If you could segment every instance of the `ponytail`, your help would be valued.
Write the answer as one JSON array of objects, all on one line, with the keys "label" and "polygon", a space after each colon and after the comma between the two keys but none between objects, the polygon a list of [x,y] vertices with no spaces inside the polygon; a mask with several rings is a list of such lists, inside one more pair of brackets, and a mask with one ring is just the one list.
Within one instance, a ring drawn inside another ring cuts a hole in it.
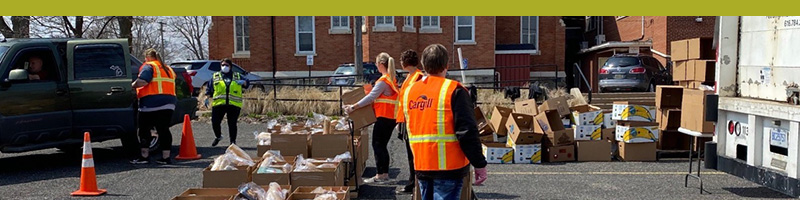
[{"label": "ponytail", "polygon": [[[144,54],[145,57],[149,56],[155,58],[160,64],[161,62],[161,66],[165,71],[169,71],[168,67],[163,61],[160,55],[154,48],[149,48],[151,49],[147,49]],[[168,77],[172,78],[172,74],[168,73],[167,74]]]},{"label": "ponytail", "polygon": [[382,52],[377,56],[376,61],[377,63],[382,64],[387,68],[387,73],[386,75],[389,80],[393,83],[395,83],[396,79],[396,70],[394,58],[391,57],[388,53]]}]

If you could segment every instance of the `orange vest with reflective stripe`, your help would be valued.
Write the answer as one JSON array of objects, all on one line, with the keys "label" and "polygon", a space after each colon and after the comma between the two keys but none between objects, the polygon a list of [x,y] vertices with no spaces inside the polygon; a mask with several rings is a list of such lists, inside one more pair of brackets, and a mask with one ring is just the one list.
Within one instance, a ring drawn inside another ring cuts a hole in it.
[{"label": "orange vest with reflective stripe", "polygon": [[453,93],[457,87],[462,87],[459,82],[441,77],[428,76],[425,80],[412,83],[404,92],[402,102],[404,113],[406,117],[406,124],[409,136],[409,141],[414,158],[415,171],[443,171],[460,169],[470,164],[462,150],[455,134],[455,123],[452,110],[451,99]]},{"label": "orange vest with reflective stripe", "polygon": [[148,84],[143,87],[137,89],[137,97],[141,99],[143,97],[151,95],[165,94],[168,95],[176,96],[175,87],[175,73],[171,68],[167,67],[162,67],[161,63],[157,61],[148,61],[143,64],[139,69],[140,74],[145,65],[150,65],[153,69],[153,78]]},{"label": "orange vest with reflective stripe", "polygon": [[386,75],[379,77],[378,81],[382,81],[386,84],[393,90],[393,94],[391,96],[387,96],[382,93],[376,98],[373,104],[373,107],[376,117],[382,117],[390,119],[396,119],[396,114],[395,109],[397,105],[398,96],[399,92],[395,83],[389,80]]},{"label": "orange vest with reflective stripe", "polygon": [[[403,92],[407,89],[410,84],[416,82],[421,78],[423,74],[419,71],[421,70],[416,70],[416,71],[408,76],[404,81],[403,85],[401,86],[400,93],[398,99],[402,99]],[[401,123],[405,122],[405,116],[402,109],[397,109],[397,116],[396,121],[397,123]],[[402,106],[403,101],[398,101],[398,107]]]}]

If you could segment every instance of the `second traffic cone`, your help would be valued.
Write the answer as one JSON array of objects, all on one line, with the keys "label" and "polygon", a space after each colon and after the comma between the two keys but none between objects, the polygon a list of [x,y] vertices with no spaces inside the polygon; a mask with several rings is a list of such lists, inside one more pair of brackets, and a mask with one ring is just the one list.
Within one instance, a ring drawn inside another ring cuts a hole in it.
[{"label": "second traffic cone", "polygon": [[91,144],[89,132],[85,132],[84,136],[83,155],[82,164],[80,186],[79,190],[72,192],[71,195],[76,196],[97,196],[106,193],[106,189],[98,189],[95,171]]},{"label": "second traffic cone", "polygon": [[201,155],[197,153],[196,147],[193,135],[191,124],[191,119],[187,113],[184,117],[183,129],[182,133],[180,149],[179,150],[179,155],[174,159],[183,160],[193,160],[201,158]]}]

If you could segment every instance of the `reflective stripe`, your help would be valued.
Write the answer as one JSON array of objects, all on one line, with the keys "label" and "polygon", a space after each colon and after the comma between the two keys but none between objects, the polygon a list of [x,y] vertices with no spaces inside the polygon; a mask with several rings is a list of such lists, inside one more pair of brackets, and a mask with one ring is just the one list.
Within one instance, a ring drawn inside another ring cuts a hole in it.
[{"label": "reflective stripe", "polygon": [[443,135],[445,136],[437,135],[429,135],[415,136],[409,135],[409,143],[414,143],[435,142],[439,143],[452,142],[456,142],[457,140],[456,136],[454,135]]},{"label": "reflective stripe", "polygon": [[86,155],[90,155],[92,154],[92,150],[90,142],[84,142],[83,147],[83,154]]},{"label": "reflective stripe", "polygon": [[227,95],[220,95],[218,96],[214,96],[213,99],[225,99]]},{"label": "reflective stripe", "polygon": [[401,104],[403,112],[404,112],[404,117],[406,118],[405,122],[407,133],[409,136],[410,138],[412,134],[411,135],[412,128],[411,130],[410,120],[408,112],[408,105],[405,105],[408,103],[408,99],[409,93],[416,82],[412,82],[405,90],[403,96],[403,102],[405,102]]},{"label": "reflective stripe", "polygon": [[93,159],[82,159],[82,168],[89,168],[94,167],[94,164]]},{"label": "reflective stripe", "polygon": [[[438,135],[443,136],[445,135],[445,104],[447,98],[446,95],[449,87],[452,81],[446,78],[442,87],[441,86],[438,102],[437,114],[438,122],[437,121],[438,127]],[[438,144],[439,164],[439,169],[446,169],[447,154],[446,153],[446,147],[445,143],[441,142]],[[455,139],[454,135],[450,136]]]},{"label": "reflective stripe", "polygon": [[438,155],[439,162],[438,160],[439,168],[440,170],[444,170],[446,169],[447,159],[446,146],[444,142],[439,142],[438,145],[438,151],[439,157]]},{"label": "reflective stripe", "polygon": [[384,103],[396,105],[398,101],[394,100],[386,99],[380,99],[380,98],[373,101],[376,103]]}]

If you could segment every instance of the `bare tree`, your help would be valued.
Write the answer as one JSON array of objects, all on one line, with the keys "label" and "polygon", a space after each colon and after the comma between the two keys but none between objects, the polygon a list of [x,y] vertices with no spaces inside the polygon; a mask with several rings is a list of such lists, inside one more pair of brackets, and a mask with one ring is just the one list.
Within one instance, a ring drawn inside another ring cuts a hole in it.
[{"label": "bare tree", "polygon": [[162,43],[161,38],[161,34],[159,25],[159,21],[164,19],[160,17],[150,16],[138,16],[132,18],[132,44],[131,42],[132,49],[131,53],[142,61],[144,59],[143,54],[146,49],[153,48],[159,50],[163,50],[163,52],[159,52],[164,61],[172,61],[173,57],[174,47],[173,42],[168,42]]},{"label": "bare tree", "polygon": [[206,16],[178,16],[174,17],[170,17],[169,23],[171,28],[171,31],[177,34],[182,40],[179,46],[189,50],[195,59],[206,59],[207,57],[208,46],[207,41],[207,33],[211,23],[210,17]]},{"label": "bare tree", "polygon": [[0,19],[0,32],[4,37],[9,38],[28,38],[30,35],[30,22],[31,16],[11,16],[11,22],[12,26],[10,28],[5,20],[5,16]]},{"label": "bare tree", "polygon": [[133,51],[132,42],[132,29],[133,25],[132,23],[133,17],[129,16],[119,16],[116,18],[118,23],[119,31],[119,38],[127,38],[130,47],[130,51]]}]

